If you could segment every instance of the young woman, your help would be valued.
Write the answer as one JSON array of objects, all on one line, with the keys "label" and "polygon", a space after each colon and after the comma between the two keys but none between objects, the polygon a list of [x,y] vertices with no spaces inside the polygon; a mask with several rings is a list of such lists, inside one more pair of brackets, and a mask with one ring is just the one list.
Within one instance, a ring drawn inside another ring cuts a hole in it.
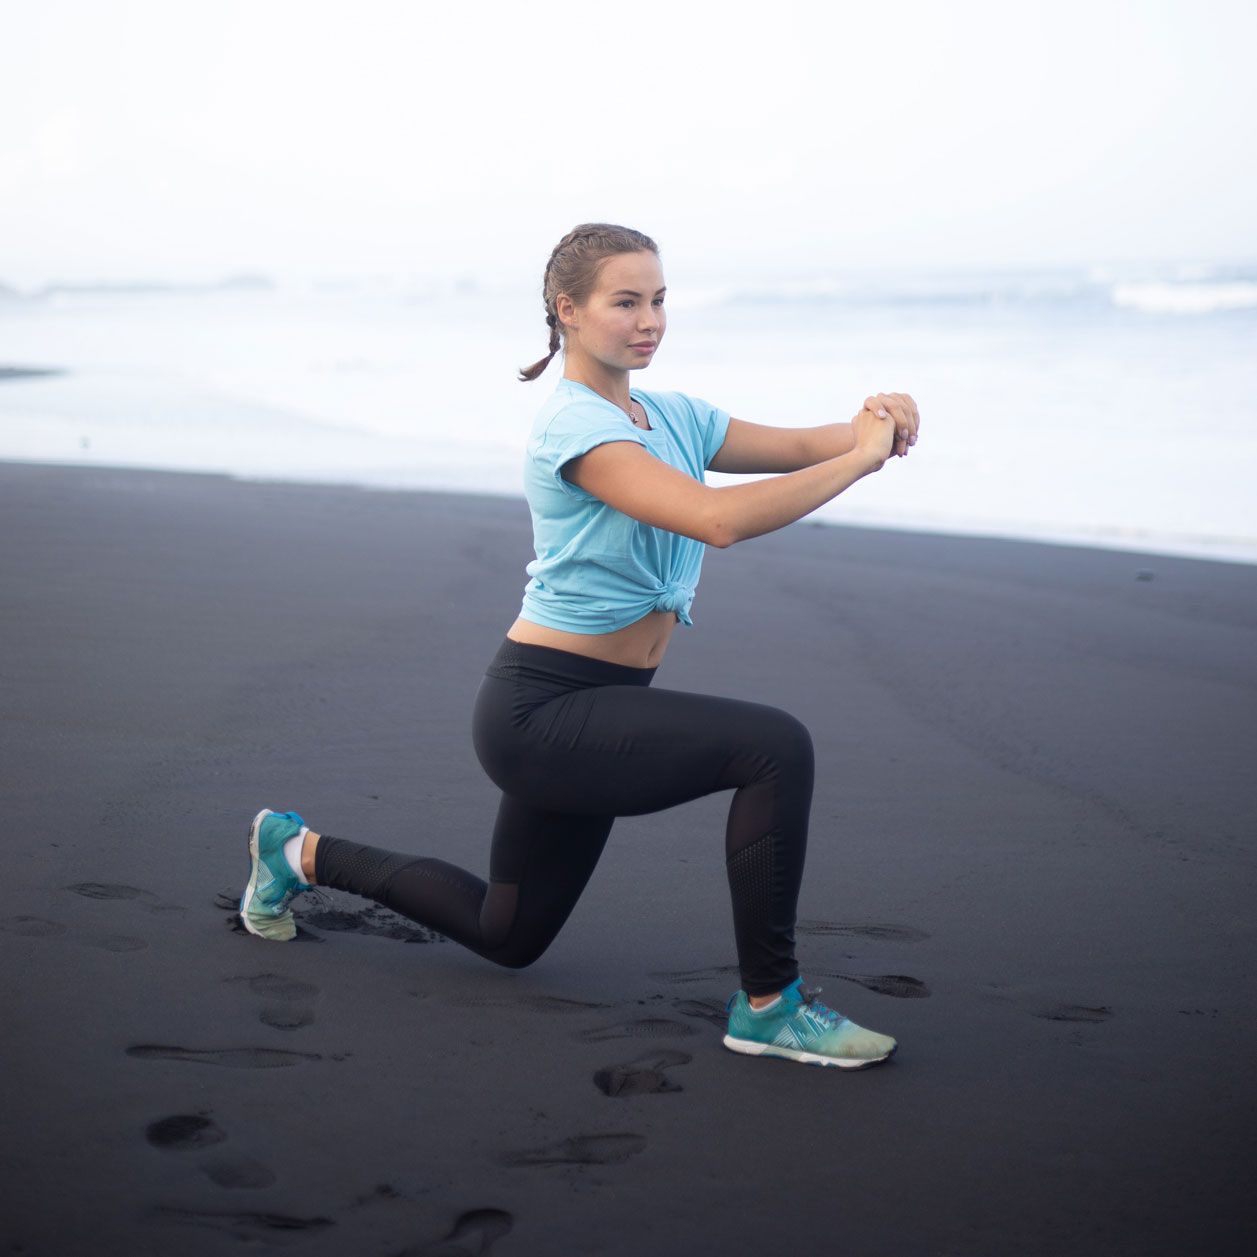
[{"label": "young woman", "polygon": [[[536,548],[520,613],[486,672],[475,701],[472,736],[480,763],[502,793],[490,853],[489,883],[441,859],[400,854],[317,834],[295,813],[258,812],[248,833],[252,872],[239,909],[246,929],[269,940],[295,937],[291,897],[317,884],[353,892],[384,904],[503,966],[524,967],[540,957],[561,929],[591,875],[617,816],[653,813],[714,792],[733,790],[726,831],[726,859],[742,988],[729,999],[726,1046],[739,1052],[851,1069],[885,1061],[897,1044],[827,1008],[798,976],[794,931],[813,784],[813,747],[807,730],[796,718],[772,706],[651,686],[677,622],[688,625],[705,544],[723,548],[795,522],[916,443],[916,403],[901,393],[871,396],[851,422],[790,430],[746,422],[692,396],[631,389],[628,373],[649,366],[665,332],[664,282],[656,244],[638,231],[607,224],[584,224],[569,232],[552,252],[542,283],[550,353],[519,376],[535,380],[562,347],[564,374],[534,423],[527,449],[526,484]],[[707,467],[731,473],[781,473],[770,478],[714,489],[703,484]]]}]

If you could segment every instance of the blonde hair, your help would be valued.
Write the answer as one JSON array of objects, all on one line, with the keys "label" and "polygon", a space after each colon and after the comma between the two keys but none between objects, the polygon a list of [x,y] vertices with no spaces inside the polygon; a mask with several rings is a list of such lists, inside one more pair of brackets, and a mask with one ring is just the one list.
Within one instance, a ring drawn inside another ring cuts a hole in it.
[{"label": "blonde hair", "polygon": [[584,304],[594,290],[602,263],[611,256],[646,250],[658,255],[660,250],[651,238],[633,229],[606,223],[586,223],[573,228],[556,245],[545,268],[542,290],[547,325],[550,329],[548,354],[527,368],[519,369],[519,381],[528,383],[541,375],[561,347],[563,334],[556,310],[557,296],[564,293],[578,306]]}]

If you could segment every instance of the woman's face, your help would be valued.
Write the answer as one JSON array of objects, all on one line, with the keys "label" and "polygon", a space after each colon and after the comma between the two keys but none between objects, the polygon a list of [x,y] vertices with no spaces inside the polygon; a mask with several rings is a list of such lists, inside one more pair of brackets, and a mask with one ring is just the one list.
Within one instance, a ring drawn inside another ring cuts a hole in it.
[{"label": "woman's face", "polygon": [[583,306],[574,306],[564,293],[556,301],[556,312],[567,329],[566,356],[583,355],[609,368],[623,370],[648,366],[667,326],[664,305],[665,286],[660,261],[656,253],[645,251],[612,255],[602,263],[596,288]]}]

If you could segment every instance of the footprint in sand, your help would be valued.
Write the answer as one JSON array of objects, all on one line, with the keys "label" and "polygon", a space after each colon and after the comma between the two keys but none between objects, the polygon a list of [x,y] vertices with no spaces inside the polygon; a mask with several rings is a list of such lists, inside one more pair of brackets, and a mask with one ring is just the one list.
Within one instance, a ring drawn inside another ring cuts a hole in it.
[{"label": "footprint in sand", "polygon": [[309,1232],[323,1229],[336,1225],[332,1219],[324,1217],[305,1218],[277,1213],[258,1212],[199,1210],[160,1206],[153,1211],[153,1216],[168,1221],[208,1227],[226,1232],[239,1239],[272,1242],[279,1240],[281,1233]]},{"label": "footprint in sand", "polygon": [[567,1014],[610,1009],[616,1005],[545,995],[474,995],[456,994],[450,1001],[461,1006],[478,1007],[521,1007],[544,1013]]},{"label": "footprint in sand", "polygon": [[844,924],[811,919],[798,921],[795,926],[798,933],[822,936],[838,936],[863,938],[881,942],[919,942],[931,937],[927,932],[910,926],[887,924]]},{"label": "footprint in sand", "polygon": [[225,979],[231,982],[239,982],[247,984],[251,992],[262,997],[288,1001],[310,1001],[319,995],[319,988],[314,984],[272,973],[265,973],[253,976],[244,975]]},{"label": "footprint in sand", "polygon": [[313,984],[275,974],[267,973],[253,976],[243,975],[226,978],[227,982],[245,984],[253,994],[272,1000],[286,1002],[264,1006],[259,1013],[259,1018],[263,1023],[282,1030],[295,1030],[311,1024],[315,1021],[315,1010],[303,1001],[311,1001],[319,995],[319,988]]},{"label": "footprint in sand", "polygon": [[35,938],[50,938],[65,937],[67,941],[97,949],[120,953],[147,949],[148,944],[144,939],[120,934],[81,934],[76,931],[72,932],[59,922],[33,916],[19,916],[0,921],[0,930],[22,937]]},{"label": "footprint in sand", "polygon": [[538,1149],[504,1153],[498,1158],[501,1164],[512,1167],[576,1165],[605,1165],[623,1162],[643,1151],[647,1143],[643,1135],[632,1133],[609,1133],[590,1135],[577,1135]]},{"label": "footprint in sand", "polygon": [[303,1028],[313,1023],[315,1019],[315,1014],[313,1009],[288,1005],[278,1005],[263,1008],[259,1014],[259,1020],[275,1029],[291,1031]]},{"label": "footprint in sand", "polygon": [[60,923],[33,916],[18,916],[0,921],[0,929],[22,937],[41,938],[62,936],[66,933],[66,927]]},{"label": "footprint in sand", "polygon": [[594,1084],[603,1094],[612,1097],[680,1092],[683,1088],[664,1073],[665,1069],[689,1063],[693,1059],[688,1053],[664,1049],[623,1064],[611,1065],[598,1070],[593,1077]]},{"label": "footprint in sand", "polygon": [[470,1257],[474,1254],[483,1257],[488,1254],[499,1239],[511,1231],[514,1221],[513,1215],[501,1209],[483,1208],[462,1213],[444,1240],[408,1247],[395,1254],[394,1257]]},{"label": "footprint in sand", "polygon": [[253,1047],[226,1049],[198,1049],[161,1045],[134,1045],[126,1049],[127,1056],[147,1060],[167,1060],[241,1069],[262,1069],[281,1068],[323,1059],[322,1055],[273,1048]]},{"label": "footprint in sand", "polygon": [[691,1036],[698,1033],[692,1026],[666,1018],[644,1018],[620,1022],[604,1027],[598,1027],[577,1031],[573,1037],[581,1041],[594,1042],[626,1038],[670,1038]]},{"label": "footprint in sand", "polygon": [[650,973],[649,977],[677,984],[681,984],[733,979],[736,983],[739,972],[738,966],[730,964],[690,970],[670,971],[655,971]]},{"label": "footprint in sand", "polygon": [[361,909],[351,910],[324,906],[306,907],[294,905],[293,912],[299,924],[329,932],[348,932],[376,936],[405,942],[422,944],[443,941],[442,935],[375,904]]},{"label": "footprint in sand", "polygon": [[350,1208],[361,1208],[366,1206],[400,1201],[404,1199],[402,1193],[395,1188],[388,1184],[378,1184],[374,1190],[357,1198],[350,1203]]},{"label": "footprint in sand", "polygon": [[826,976],[857,984],[874,993],[896,998],[928,998],[932,992],[923,981],[906,975],[858,975],[834,972],[829,974],[818,971],[818,976]]},{"label": "footprint in sand", "polygon": [[83,882],[66,886],[65,889],[84,897],[105,900],[131,900],[138,899],[151,901],[155,898],[150,891],[124,884],[89,882]]},{"label": "footprint in sand", "polygon": [[561,1014],[613,1008],[614,1004],[547,995],[530,995],[523,998],[521,1002],[524,1006],[539,1012]]},{"label": "footprint in sand", "polygon": [[693,999],[673,1000],[673,1007],[683,1015],[707,1021],[724,1029],[728,1022],[728,1015],[725,1004],[716,1001]]},{"label": "footprint in sand", "polygon": [[183,1150],[204,1148],[224,1141],[227,1137],[225,1132],[205,1114],[177,1114],[150,1123],[145,1132],[146,1139],[152,1146],[165,1150]]},{"label": "footprint in sand", "polygon": [[277,1176],[266,1166],[252,1158],[239,1157],[235,1158],[218,1158],[208,1161],[201,1166],[202,1171],[218,1186],[229,1189],[259,1189],[274,1185]]},{"label": "footprint in sand", "polygon": [[[199,1151],[227,1140],[227,1134],[205,1114],[177,1114],[151,1123],[146,1129],[146,1139],[151,1145],[164,1151]],[[243,1156],[228,1157],[219,1155],[200,1164],[201,1171],[220,1187],[236,1189],[257,1189],[272,1185],[276,1180],[275,1174],[266,1166],[251,1158]]]},{"label": "footprint in sand", "polygon": [[125,884],[98,882],[82,882],[65,886],[65,890],[83,897],[98,900],[131,901],[151,913],[185,913],[186,909],[179,905],[160,903],[152,892],[145,889]]},{"label": "footprint in sand", "polygon": [[[830,970],[811,968],[805,976],[805,986],[820,978],[832,978],[857,984],[875,993],[896,998],[926,998],[932,993],[922,980],[904,975],[867,975],[851,974]],[[726,965],[693,970],[653,972],[652,977],[679,984],[725,979],[739,973],[736,965]]]},{"label": "footprint in sand", "polygon": [[1077,1023],[1098,1023],[1106,1021],[1112,1017],[1114,1011],[1108,1006],[1088,1006],[1061,1004],[1034,1012],[1033,1015],[1039,1018],[1055,1021]]},{"label": "footprint in sand", "polygon": [[[324,896],[309,904],[293,903],[292,908],[297,928],[296,941],[322,941],[322,936],[315,931],[356,933],[421,944],[447,941],[443,936],[381,906],[374,904],[354,910],[330,906]],[[248,936],[248,932],[238,918],[240,894],[222,890],[215,897],[214,906],[229,913],[227,920],[232,931]]]}]

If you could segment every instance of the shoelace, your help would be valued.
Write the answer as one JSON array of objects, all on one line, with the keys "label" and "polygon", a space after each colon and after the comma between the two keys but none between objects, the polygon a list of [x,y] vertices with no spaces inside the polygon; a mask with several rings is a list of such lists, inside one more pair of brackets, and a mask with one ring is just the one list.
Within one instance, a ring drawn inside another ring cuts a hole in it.
[{"label": "shoelace", "polygon": [[801,985],[800,990],[803,1003],[816,1015],[827,1024],[836,1026],[846,1019],[843,1015],[824,1004],[818,998],[822,989],[820,986],[812,988]]}]

